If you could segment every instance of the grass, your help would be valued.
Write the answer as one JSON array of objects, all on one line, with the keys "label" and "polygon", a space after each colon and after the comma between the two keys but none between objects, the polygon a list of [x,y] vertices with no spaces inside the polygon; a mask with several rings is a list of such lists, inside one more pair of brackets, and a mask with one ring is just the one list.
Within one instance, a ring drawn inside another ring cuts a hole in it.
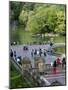
[{"label": "grass", "polygon": [[11,77],[11,80],[13,80],[18,78],[22,75],[19,75]]},{"label": "grass", "polygon": [[57,53],[59,53],[64,54],[65,52],[65,48],[56,48],[53,50]]},{"label": "grass", "polygon": [[54,37],[54,42],[61,43],[65,43],[65,37],[63,36],[56,36],[58,37]]}]

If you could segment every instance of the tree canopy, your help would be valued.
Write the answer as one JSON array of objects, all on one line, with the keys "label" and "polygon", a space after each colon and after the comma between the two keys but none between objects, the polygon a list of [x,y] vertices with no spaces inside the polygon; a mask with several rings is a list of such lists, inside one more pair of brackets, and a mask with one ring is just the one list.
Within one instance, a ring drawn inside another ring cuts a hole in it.
[{"label": "tree canopy", "polygon": [[65,20],[66,22],[65,18],[66,20],[65,15],[65,5],[59,5],[55,4],[57,5],[49,4],[34,3],[22,2],[24,3],[18,2],[11,2],[10,5],[10,9],[12,13],[11,15],[11,19],[15,20],[19,20],[17,21],[23,26],[24,30],[30,31],[36,34],[36,33],[39,34],[43,34],[52,32],[55,33],[65,33]]}]

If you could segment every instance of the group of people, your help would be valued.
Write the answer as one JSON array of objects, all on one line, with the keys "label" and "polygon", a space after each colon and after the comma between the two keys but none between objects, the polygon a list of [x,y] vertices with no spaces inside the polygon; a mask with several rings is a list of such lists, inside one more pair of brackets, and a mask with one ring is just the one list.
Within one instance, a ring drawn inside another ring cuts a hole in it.
[{"label": "group of people", "polygon": [[10,52],[10,57],[14,58],[13,57],[16,59],[16,51],[13,52],[12,48]]},{"label": "group of people", "polygon": [[16,51],[14,51],[11,49],[10,53],[10,57],[17,61],[20,65],[21,63],[21,56],[18,56],[17,58]]},{"label": "group of people", "polygon": [[[58,56],[57,59],[53,62],[52,67],[53,65],[53,71],[56,75],[57,71],[57,67],[62,66],[62,68],[64,68],[66,64],[66,60],[65,57],[61,60]],[[33,57],[37,55],[39,55],[41,57],[42,56],[46,56],[47,55],[46,52],[47,52],[46,49],[42,49],[40,48],[38,49],[32,49],[31,52],[31,56]],[[14,60],[16,60],[20,65],[21,63],[21,56],[18,56],[18,58],[15,50],[14,52],[11,48],[10,55],[10,57],[14,58]],[[25,47],[22,49],[27,50],[28,50],[28,47]]]},{"label": "group of people", "polygon": [[37,55],[42,56],[42,55],[46,56],[46,50],[44,49],[43,51],[40,47],[39,49],[32,49],[31,54],[32,57]]},{"label": "group of people", "polygon": [[59,67],[60,65],[63,69],[66,64],[66,61],[65,56],[62,60],[59,58],[56,59],[53,63],[53,71],[56,75],[57,71],[57,67],[61,68]]}]

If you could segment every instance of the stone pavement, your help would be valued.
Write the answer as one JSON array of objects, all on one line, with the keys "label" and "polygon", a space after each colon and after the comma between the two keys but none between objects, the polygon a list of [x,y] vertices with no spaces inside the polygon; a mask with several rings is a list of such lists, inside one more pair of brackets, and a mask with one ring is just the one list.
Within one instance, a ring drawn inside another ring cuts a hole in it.
[{"label": "stone pavement", "polygon": [[[10,49],[12,49],[14,53],[15,50],[16,52],[17,57],[20,56],[23,58],[24,57],[29,57],[32,63],[33,68],[34,66],[34,59],[31,55],[32,48],[33,49],[37,49],[38,51],[40,47],[42,50],[46,49],[44,50],[49,50],[47,49],[51,46],[48,44],[44,45],[28,45],[28,51],[24,51],[23,49],[24,45],[20,45],[10,46]],[[57,55],[55,55],[49,52],[46,52],[46,56],[44,56],[44,57],[46,61],[45,60],[46,64],[51,64],[51,62],[55,61],[57,57]]]},{"label": "stone pavement", "polygon": [[66,83],[66,77],[65,73],[58,73],[56,74],[51,74],[43,75],[39,78],[42,78],[45,82],[47,86],[51,85],[53,82],[58,81],[60,83],[62,84],[60,85],[65,85]]}]

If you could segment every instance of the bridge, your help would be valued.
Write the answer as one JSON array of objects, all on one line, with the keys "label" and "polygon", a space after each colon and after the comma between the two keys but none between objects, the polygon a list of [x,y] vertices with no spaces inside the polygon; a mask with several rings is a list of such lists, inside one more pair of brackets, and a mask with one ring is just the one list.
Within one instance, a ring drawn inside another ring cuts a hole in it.
[{"label": "bridge", "polygon": [[[10,46],[10,50],[11,49],[14,51],[15,50],[17,54],[18,57],[19,55],[23,57],[22,58],[25,56],[31,57],[30,58],[32,62],[33,65],[34,63],[34,61],[32,57],[31,56],[31,50],[33,49],[37,49],[38,51],[39,48],[43,49],[47,49],[47,51],[50,47],[51,48],[49,44],[44,44],[46,45],[28,45],[29,50],[28,51],[24,51],[23,48],[24,45],[18,45]],[[49,75],[44,75],[40,78],[43,79],[45,82],[45,87],[47,83],[48,86],[49,85],[51,85],[52,81],[56,79],[57,80],[59,81],[59,79],[63,86],[64,84],[65,86],[65,72],[61,73],[63,72],[61,70],[60,74],[58,74],[54,76],[50,74],[51,75],[47,74]],[[55,60],[56,56],[54,56],[47,54],[47,56],[45,58],[47,64],[48,64]],[[22,67],[20,66],[16,60],[12,59],[11,61],[14,65],[19,71],[23,76],[22,70]],[[52,47],[52,48],[56,48],[61,47],[59,48],[64,47],[65,47],[65,43],[55,43]]]},{"label": "bridge", "polygon": [[[65,70],[62,70],[62,71],[56,74],[50,73],[49,71],[49,73],[44,75],[40,75],[40,82],[42,79],[45,83],[44,82],[43,86],[50,86],[52,82],[57,81],[61,83],[63,85],[67,84],[66,83],[66,78],[65,80],[66,75],[65,74]],[[13,65],[14,63],[15,68],[23,75],[22,68],[18,63],[16,60],[12,59],[10,59],[10,61]],[[27,78],[24,77],[28,84],[30,85],[30,83],[28,82]],[[34,80],[36,84],[39,83],[38,81],[34,79]],[[34,76],[29,76],[32,77],[32,80]],[[28,71],[27,73],[30,75]]]},{"label": "bridge", "polygon": [[[53,82],[57,81],[58,82],[62,84],[60,85],[65,85],[66,84],[65,73],[56,73],[58,74],[53,74],[43,75],[39,78],[42,80],[46,83],[46,86],[50,86]],[[45,85],[44,84],[44,86],[45,86]]]}]

